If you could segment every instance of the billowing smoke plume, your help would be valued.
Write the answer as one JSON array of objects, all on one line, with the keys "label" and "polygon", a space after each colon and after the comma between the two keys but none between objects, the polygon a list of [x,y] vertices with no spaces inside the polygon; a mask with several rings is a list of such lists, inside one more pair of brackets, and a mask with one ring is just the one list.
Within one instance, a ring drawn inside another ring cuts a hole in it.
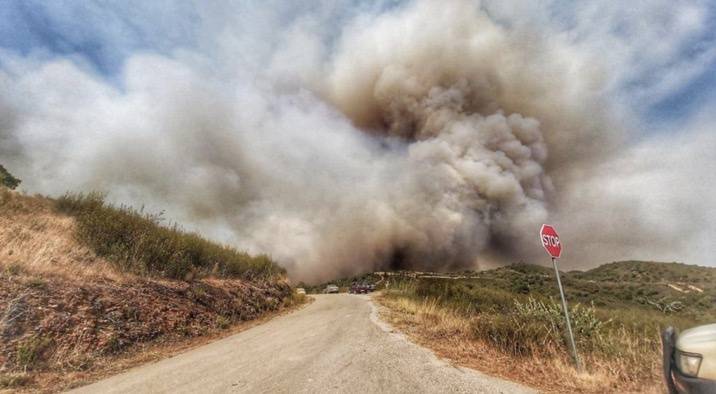
[{"label": "billowing smoke plume", "polygon": [[[296,279],[317,280],[383,268],[449,269],[470,268],[523,259],[534,261],[540,252],[536,234],[542,222],[557,221],[575,267],[609,258],[662,257],[688,250],[688,245],[669,241],[674,230],[713,229],[714,205],[699,203],[687,178],[714,166],[704,147],[716,148],[715,138],[703,137],[694,145],[688,137],[681,142],[687,156],[669,158],[668,140],[627,150],[620,148],[629,137],[613,118],[602,90],[603,77],[593,60],[560,40],[546,40],[535,32],[497,24],[473,2],[457,1],[421,1],[381,13],[357,15],[344,25],[338,40],[324,38],[313,20],[297,21],[282,41],[255,54],[244,45],[230,45],[232,36],[219,35],[215,49],[204,51],[179,51],[170,56],[139,54],[129,57],[118,84],[110,84],[69,60],[36,61],[7,54],[0,77],[0,159],[23,178],[27,190],[57,195],[69,190],[103,190],[114,200],[166,211],[169,218],[221,241],[276,257]],[[704,240],[694,259],[705,257],[713,241]],[[699,192],[714,192],[713,182],[704,182]],[[662,164],[673,161],[673,172],[663,172]],[[654,226],[667,219],[672,227]],[[704,160],[690,167],[688,160]],[[669,183],[677,175],[679,185]]]}]

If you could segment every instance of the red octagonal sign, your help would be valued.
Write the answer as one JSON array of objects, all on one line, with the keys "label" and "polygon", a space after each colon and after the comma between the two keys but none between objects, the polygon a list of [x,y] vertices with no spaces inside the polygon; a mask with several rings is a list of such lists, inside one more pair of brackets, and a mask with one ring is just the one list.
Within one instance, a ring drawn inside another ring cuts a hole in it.
[{"label": "red octagonal sign", "polygon": [[562,249],[562,245],[560,241],[559,236],[553,226],[545,224],[543,224],[540,233],[540,239],[543,246],[549,255],[553,258],[559,258],[561,254]]}]

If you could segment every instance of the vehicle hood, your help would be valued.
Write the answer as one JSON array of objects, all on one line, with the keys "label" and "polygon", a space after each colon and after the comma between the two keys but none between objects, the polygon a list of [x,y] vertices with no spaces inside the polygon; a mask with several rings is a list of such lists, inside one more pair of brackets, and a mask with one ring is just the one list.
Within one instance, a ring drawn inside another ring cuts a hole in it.
[{"label": "vehicle hood", "polygon": [[676,344],[677,349],[685,352],[702,353],[708,351],[712,352],[716,351],[716,324],[708,324],[710,325],[699,326],[686,330],[679,334]]},{"label": "vehicle hood", "polygon": [[689,329],[682,332],[678,337],[676,343],[676,349],[683,352],[693,353],[701,355],[702,359],[698,375],[699,378],[703,378],[711,380],[716,380],[716,324],[710,324]]}]

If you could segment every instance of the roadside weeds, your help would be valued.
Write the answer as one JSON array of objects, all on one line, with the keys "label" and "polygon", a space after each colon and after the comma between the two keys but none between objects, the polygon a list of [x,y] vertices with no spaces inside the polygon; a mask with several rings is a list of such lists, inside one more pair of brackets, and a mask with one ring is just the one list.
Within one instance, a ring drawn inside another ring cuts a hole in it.
[{"label": "roadside weeds", "polygon": [[[404,333],[413,341],[432,350],[440,357],[454,364],[475,369],[487,374],[510,380],[536,388],[543,392],[558,393],[592,393],[621,392],[658,393],[662,392],[659,379],[628,382],[619,381],[615,379],[623,365],[611,365],[603,360],[585,354],[584,361],[587,366],[587,372],[579,372],[575,370],[565,350],[548,355],[536,354],[521,356],[510,355],[483,340],[476,338],[473,331],[476,321],[456,313],[432,300],[420,300],[392,295],[381,294],[373,297],[377,304],[381,305],[381,317],[387,322]],[[654,371],[654,376],[658,376],[658,371]]]}]

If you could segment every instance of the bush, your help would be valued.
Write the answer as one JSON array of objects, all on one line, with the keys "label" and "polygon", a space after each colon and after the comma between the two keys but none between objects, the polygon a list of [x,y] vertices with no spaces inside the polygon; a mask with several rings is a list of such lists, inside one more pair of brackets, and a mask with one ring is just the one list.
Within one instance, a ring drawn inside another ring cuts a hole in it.
[{"label": "bush", "polygon": [[227,317],[223,316],[218,316],[216,319],[216,327],[223,330],[228,329],[231,325],[231,319]]},{"label": "bush", "polygon": [[561,342],[559,334],[556,327],[539,322],[535,322],[521,319],[513,315],[489,314],[480,317],[473,325],[473,333],[475,338],[488,342],[502,351],[512,355],[524,356],[555,351]]},{"label": "bush", "polygon": [[20,179],[16,178],[12,175],[0,164],[0,185],[4,186],[10,189],[14,189],[21,183]]},{"label": "bush", "polygon": [[[542,301],[529,297],[526,302],[514,301],[514,308],[507,314],[490,314],[477,319],[473,326],[473,332],[476,338],[485,340],[495,345],[500,349],[511,354],[524,356],[535,354],[553,353],[560,349],[564,349],[568,345],[566,325],[560,304],[551,300],[547,301]],[[570,316],[578,348],[588,350],[597,350],[603,347],[603,330],[607,323],[598,319],[595,314],[594,308],[586,308],[580,305],[570,308]]]},{"label": "bush", "polygon": [[423,279],[416,282],[414,290],[414,294],[422,298],[428,297],[437,299],[443,303],[447,304],[454,309],[463,311],[467,313],[478,312],[492,312],[505,311],[509,309],[516,296],[500,289],[481,286],[459,281],[448,281],[437,279]]},{"label": "bush", "polygon": [[41,361],[46,350],[48,350],[52,341],[48,338],[36,337],[32,337],[22,342],[17,346],[16,361],[17,365],[24,370],[31,369],[37,365]]},{"label": "bush", "polygon": [[56,210],[74,216],[77,220],[77,238],[97,253],[115,264],[120,270],[145,275],[191,280],[198,276],[214,275],[224,277],[239,277],[247,279],[265,279],[285,275],[285,270],[277,265],[266,255],[253,256],[228,246],[216,244],[196,234],[184,232],[176,226],[166,227],[161,225],[161,215],[152,215],[124,206],[117,208],[105,203],[103,195],[96,193],[88,194],[68,194],[56,200]]}]

